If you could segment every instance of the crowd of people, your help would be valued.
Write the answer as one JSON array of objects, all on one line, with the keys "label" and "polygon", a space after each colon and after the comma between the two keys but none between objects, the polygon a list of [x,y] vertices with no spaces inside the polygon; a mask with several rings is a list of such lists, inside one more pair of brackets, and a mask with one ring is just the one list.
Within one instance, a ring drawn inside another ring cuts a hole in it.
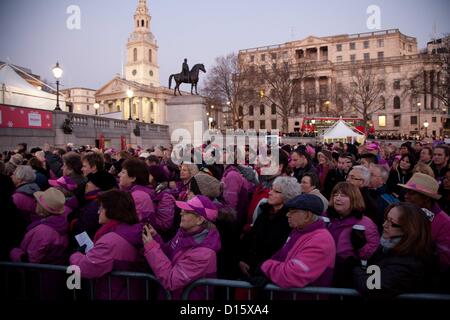
[{"label": "crowd of people", "polygon": [[[450,146],[443,144],[429,144],[424,141],[404,142],[399,148],[389,143],[367,142],[361,145],[347,143],[279,145],[275,173],[264,175],[264,167],[273,165],[274,157],[270,153],[260,162],[262,156],[249,147],[214,149],[213,155],[225,159],[237,159],[222,164],[196,160],[196,150],[203,154],[210,142],[197,149],[183,149],[183,157],[169,146],[117,151],[113,149],[101,150],[87,146],[59,148],[47,145],[28,150],[26,142],[19,144],[15,150],[3,153],[0,160],[0,194],[3,211],[0,235],[0,260],[6,261],[79,266],[82,278],[95,279],[95,294],[98,299],[125,299],[128,293],[123,279],[107,280],[111,271],[132,271],[152,273],[175,299],[179,299],[184,288],[197,279],[214,278],[249,281],[257,288],[272,283],[283,288],[301,288],[307,286],[354,288],[367,297],[388,298],[407,292],[450,292]],[[366,270],[371,264],[380,267],[380,289],[371,289],[366,283],[371,274]],[[139,283],[131,281],[131,298],[142,299],[143,289]],[[80,244],[75,236],[85,233],[92,241],[92,247]],[[191,291],[190,299],[205,299],[205,289]],[[237,161],[239,152],[244,152],[244,164]]]}]

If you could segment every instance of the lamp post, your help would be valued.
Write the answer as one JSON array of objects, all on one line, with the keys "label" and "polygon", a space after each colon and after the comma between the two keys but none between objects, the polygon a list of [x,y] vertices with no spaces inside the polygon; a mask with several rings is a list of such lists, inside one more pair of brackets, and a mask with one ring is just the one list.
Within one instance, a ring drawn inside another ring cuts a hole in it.
[{"label": "lamp post", "polygon": [[57,62],[55,66],[52,68],[52,72],[55,78],[56,78],[57,92],[57,99],[56,106],[55,110],[61,110],[60,106],[59,105],[59,79],[61,78],[63,71],[58,62]]},{"label": "lamp post", "polygon": [[99,103],[94,103],[95,115],[98,115],[98,110],[100,106]]},{"label": "lamp post", "polygon": [[425,137],[427,137],[427,129],[429,125],[429,124],[427,120],[426,119],[424,123],[423,124],[423,125],[425,129]]},{"label": "lamp post", "polygon": [[420,126],[421,122],[420,121],[420,113],[421,109],[420,111],[421,103],[419,102],[417,102],[418,112],[418,123],[417,121],[418,127],[418,133],[420,138],[421,133]]},{"label": "lamp post", "polygon": [[132,111],[131,108],[131,100],[134,94],[134,93],[131,88],[128,88],[127,93],[126,91],[127,96],[129,99],[129,116],[128,120],[132,120],[131,111]]},{"label": "lamp post", "polygon": [[209,124],[209,129],[212,129],[211,125],[213,120],[213,118],[211,117],[208,118]]}]

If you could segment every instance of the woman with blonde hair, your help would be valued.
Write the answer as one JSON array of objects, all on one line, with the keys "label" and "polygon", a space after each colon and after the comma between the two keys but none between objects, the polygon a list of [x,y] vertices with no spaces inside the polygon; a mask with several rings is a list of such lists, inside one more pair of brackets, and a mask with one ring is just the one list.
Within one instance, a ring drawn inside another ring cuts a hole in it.
[{"label": "woman with blonde hair", "polygon": [[435,178],[434,172],[433,171],[429,165],[423,162],[418,162],[415,166],[413,170],[413,174],[416,173],[422,173],[430,176],[434,178]]}]

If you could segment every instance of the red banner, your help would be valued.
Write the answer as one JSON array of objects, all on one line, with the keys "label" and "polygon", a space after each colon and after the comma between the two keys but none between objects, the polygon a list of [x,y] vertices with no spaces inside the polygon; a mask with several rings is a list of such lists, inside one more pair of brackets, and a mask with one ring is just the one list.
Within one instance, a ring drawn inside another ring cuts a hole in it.
[{"label": "red banner", "polygon": [[101,134],[99,138],[99,149],[103,152],[105,148],[105,138],[103,134]]},{"label": "red banner", "polygon": [[125,136],[121,136],[121,150],[126,150],[126,138]]},{"label": "red banner", "polygon": [[53,129],[52,118],[52,112],[44,110],[10,106],[0,104],[0,128],[20,128],[43,129]]}]

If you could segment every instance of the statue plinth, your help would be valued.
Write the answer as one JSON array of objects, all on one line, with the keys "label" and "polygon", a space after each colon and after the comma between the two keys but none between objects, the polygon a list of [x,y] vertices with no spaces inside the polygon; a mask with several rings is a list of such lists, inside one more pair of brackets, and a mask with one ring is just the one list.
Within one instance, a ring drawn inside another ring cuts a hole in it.
[{"label": "statue plinth", "polygon": [[185,95],[187,96],[176,96],[166,101],[166,123],[169,127],[172,143],[178,143],[180,133],[181,131],[176,129],[184,129],[190,134],[191,143],[195,146],[201,145],[203,142],[202,140],[203,132],[208,129],[208,124],[206,116],[206,99],[200,96]]}]

